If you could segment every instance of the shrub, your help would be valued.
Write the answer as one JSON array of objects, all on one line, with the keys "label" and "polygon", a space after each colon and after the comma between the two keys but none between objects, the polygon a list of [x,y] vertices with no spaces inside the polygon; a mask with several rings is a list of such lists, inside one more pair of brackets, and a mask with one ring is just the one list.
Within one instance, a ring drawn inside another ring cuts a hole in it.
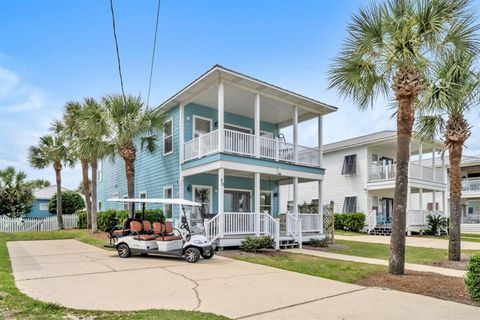
[{"label": "shrub", "polygon": [[[73,214],[79,210],[85,208],[85,203],[83,197],[79,193],[72,191],[65,191],[61,193],[62,201],[62,214]],[[55,194],[49,201],[49,213],[56,214],[57,199]]]},{"label": "shrub", "polygon": [[335,229],[342,230],[346,230],[354,232],[359,232],[365,225],[365,215],[362,213],[350,213],[340,214],[338,213],[334,215],[335,217]]},{"label": "shrub", "polygon": [[78,217],[78,221],[77,226],[78,229],[87,229],[87,215],[86,211],[78,211],[75,213]]},{"label": "shrub", "polygon": [[[110,209],[106,210],[97,212],[97,221],[99,230],[107,232],[110,231],[112,221],[116,221],[118,225],[122,225],[124,220],[128,217],[128,210],[123,210]],[[162,209],[146,209],[144,218],[152,223],[156,221],[163,221],[165,220]],[[137,217],[140,217],[141,210],[137,210]]]},{"label": "shrub", "polygon": [[314,247],[328,247],[329,241],[329,237],[327,236],[322,239],[313,239],[315,238],[310,239],[309,244]]},{"label": "shrub", "polygon": [[467,267],[467,272],[465,282],[467,288],[473,301],[480,303],[480,254],[472,256]]},{"label": "shrub", "polygon": [[426,218],[427,220],[427,224],[428,228],[431,232],[431,234],[435,235],[440,233],[442,230],[446,228],[447,224],[447,218],[444,217],[440,215],[430,214],[428,214]]},{"label": "shrub", "polygon": [[243,240],[240,246],[240,249],[249,252],[257,252],[257,250],[268,248],[273,248],[274,246],[274,242],[273,238],[269,235],[265,235],[265,236],[256,237],[248,236]]}]

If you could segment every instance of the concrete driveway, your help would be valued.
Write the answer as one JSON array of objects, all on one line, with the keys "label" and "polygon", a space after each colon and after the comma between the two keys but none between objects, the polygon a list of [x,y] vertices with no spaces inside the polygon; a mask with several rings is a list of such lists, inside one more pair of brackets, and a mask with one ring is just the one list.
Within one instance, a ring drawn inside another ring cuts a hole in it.
[{"label": "concrete driveway", "polygon": [[192,265],[181,260],[151,257],[134,257],[127,259],[118,258],[115,252],[103,250],[74,240],[9,242],[8,246],[17,286],[24,293],[37,299],[79,309],[112,310],[137,310],[155,308],[196,310],[215,313],[238,319],[410,319],[414,318],[431,319],[480,319],[480,308],[396,291],[363,287],[253,264],[218,257]]}]

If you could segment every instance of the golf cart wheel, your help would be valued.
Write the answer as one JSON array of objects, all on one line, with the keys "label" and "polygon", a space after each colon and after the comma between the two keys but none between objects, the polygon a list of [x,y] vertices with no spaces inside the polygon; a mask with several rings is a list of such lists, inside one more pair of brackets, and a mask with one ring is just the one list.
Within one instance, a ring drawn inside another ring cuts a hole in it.
[{"label": "golf cart wheel", "polygon": [[124,243],[118,245],[117,249],[118,255],[121,258],[127,258],[131,256],[131,252],[128,245]]},{"label": "golf cart wheel", "polygon": [[185,258],[186,261],[190,263],[194,263],[198,262],[201,256],[201,254],[199,250],[197,248],[193,247],[190,247],[186,249],[184,254]]},{"label": "golf cart wheel", "polygon": [[207,250],[209,251],[205,254],[202,254],[202,258],[207,259],[211,259],[214,255],[214,251],[212,248],[211,250]]}]

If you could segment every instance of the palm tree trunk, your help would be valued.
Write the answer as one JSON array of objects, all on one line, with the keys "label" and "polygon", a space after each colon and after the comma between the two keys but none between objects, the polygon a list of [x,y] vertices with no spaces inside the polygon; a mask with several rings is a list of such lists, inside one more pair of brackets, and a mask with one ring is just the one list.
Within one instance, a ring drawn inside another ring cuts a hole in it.
[{"label": "palm tree trunk", "polygon": [[413,109],[414,97],[410,95],[397,97],[398,104],[397,123],[397,152],[396,156],[397,162],[397,169],[395,190],[394,197],[395,201],[393,210],[392,229],[390,248],[389,273],[396,275],[404,274],[405,250],[406,224],[406,211],[408,187],[408,166],[410,154],[410,144],[414,119],[414,113]]},{"label": "palm tree trunk", "polygon": [[[134,162],[126,159],[124,159],[125,161],[126,176],[127,182],[127,190],[128,198],[134,198],[134,176],[135,172],[134,167]],[[135,208],[134,203],[129,203],[129,215],[132,219],[133,218],[135,214]]]},{"label": "palm tree trunk", "polygon": [[97,218],[98,220],[97,211],[97,159],[96,157],[91,160],[92,178],[92,190],[91,195],[92,199],[91,216],[91,229],[92,233],[98,232],[98,227]]},{"label": "palm tree trunk", "polygon": [[449,157],[450,169],[449,173],[450,183],[450,208],[449,231],[449,250],[448,255],[450,261],[461,261],[461,192],[462,188],[461,183],[461,169],[460,167],[463,149],[463,143],[449,143]]},{"label": "palm tree trunk", "polygon": [[57,216],[58,226],[60,229],[64,229],[63,217],[62,212],[62,194],[61,179],[61,175],[62,165],[58,163],[55,164],[56,184],[56,188],[57,190],[56,195],[57,199],[56,210]]},{"label": "palm tree trunk", "polygon": [[87,229],[91,229],[92,225],[92,216],[91,207],[92,209],[91,201],[90,186],[88,174],[88,163],[87,161],[82,159],[81,161],[82,173],[82,177],[85,200],[86,200],[87,223]]}]

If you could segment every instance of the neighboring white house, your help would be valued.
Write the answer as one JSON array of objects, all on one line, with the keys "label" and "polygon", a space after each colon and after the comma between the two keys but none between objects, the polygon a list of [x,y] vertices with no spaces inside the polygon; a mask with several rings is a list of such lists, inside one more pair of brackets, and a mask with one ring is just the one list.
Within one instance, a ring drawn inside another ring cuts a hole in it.
[{"label": "neighboring white house", "polygon": [[[323,162],[325,170],[324,187],[324,205],[333,202],[336,213],[362,212],[366,214],[369,232],[378,226],[388,227],[392,219],[396,170],[396,131],[382,131],[371,134],[324,145],[324,155]],[[412,231],[424,228],[426,215],[431,211],[444,215],[447,202],[446,166],[444,160],[435,156],[442,147],[442,143],[426,144],[413,137],[411,145],[411,160],[410,164],[407,209],[408,213],[407,222],[408,231]],[[318,201],[316,185],[308,182],[299,184],[299,203],[314,201]],[[293,190],[291,186],[286,185],[280,187],[281,211],[291,211]]]}]

